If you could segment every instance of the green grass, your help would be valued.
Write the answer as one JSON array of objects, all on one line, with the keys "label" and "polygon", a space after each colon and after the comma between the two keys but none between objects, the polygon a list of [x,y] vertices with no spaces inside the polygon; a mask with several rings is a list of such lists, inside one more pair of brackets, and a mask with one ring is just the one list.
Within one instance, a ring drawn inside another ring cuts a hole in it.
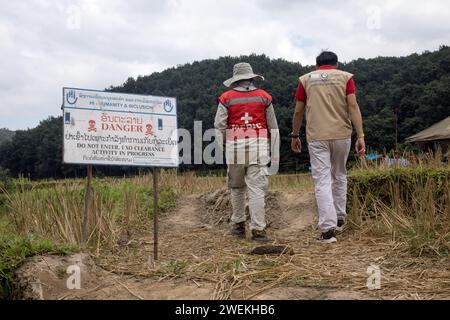
[{"label": "green grass", "polygon": [[46,254],[65,255],[79,250],[77,247],[60,244],[57,244],[49,240],[35,237],[31,235],[23,236],[18,235],[13,225],[9,223],[5,216],[0,213],[0,299],[6,299],[11,298],[14,280],[14,272],[26,259],[35,255]]}]

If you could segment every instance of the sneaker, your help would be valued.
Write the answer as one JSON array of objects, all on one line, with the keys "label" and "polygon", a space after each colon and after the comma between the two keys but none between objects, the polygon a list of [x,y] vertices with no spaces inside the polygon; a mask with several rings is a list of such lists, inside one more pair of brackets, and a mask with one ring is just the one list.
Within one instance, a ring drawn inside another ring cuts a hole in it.
[{"label": "sneaker", "polygon": [[337,242],[335,231],[334,229],[333,229],[326,232],[322,233],[318,240],[319,242],[324,243],[333,243]]},{"label": "sneaker", "polygon": [[265,230],[252,230],[252,237],[251,239],[255,241],[259,241],[264,242],[269,241],[269,239],[266,234]]},{"label": "sneaker", "polygon": [[245,222],[240,222],[242,223],[238,223],[234,224],[231,230],[231,234],[235,236],[240,238],[244,238],[245,236]]},{"label": "sneaker", "polygon": [[342,219],[338,219],[337,224],[336,231],[340,232],[343,231],[345,222],[346,221]]}]

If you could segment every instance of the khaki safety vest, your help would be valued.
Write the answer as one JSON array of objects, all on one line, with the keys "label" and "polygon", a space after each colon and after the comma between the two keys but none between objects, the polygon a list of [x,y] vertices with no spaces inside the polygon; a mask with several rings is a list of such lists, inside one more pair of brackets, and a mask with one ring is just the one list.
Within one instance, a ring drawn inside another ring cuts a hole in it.
[{"label": "khaki safety vest", "polygon": [[305,89],[307,98],[306,105],[306,120],[307,124],[306,128],[307,140],[309,142],[323,140],[333,140],[350,138],[352,133],[352,127],[346,95],[347,82],[354,76],[350,73],[335,69],[323,69],[321,70],[316,70],[300,77],[300,81]]}]

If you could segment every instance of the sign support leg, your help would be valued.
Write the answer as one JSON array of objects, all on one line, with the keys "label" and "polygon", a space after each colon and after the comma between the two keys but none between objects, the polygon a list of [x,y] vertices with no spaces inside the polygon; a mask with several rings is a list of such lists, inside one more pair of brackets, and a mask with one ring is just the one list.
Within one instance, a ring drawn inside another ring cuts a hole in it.
[{"label": "sign support leg", "polygon": [[154,236],[154,261],[158,260],[158,172],[158,168],[153,168],[153,197],[154,195],[153,204],[153,212],[154,232],[153,230]]},{"label": "sign support leg", "polygon": [[85,246],[88,240],[88,224],[89,212],[91,207],[92,191],[92,176],[93,166],[88,164],[87,169],[87,183],[85,197],[85,205],[83,217],[82,228],[82,242]]}]

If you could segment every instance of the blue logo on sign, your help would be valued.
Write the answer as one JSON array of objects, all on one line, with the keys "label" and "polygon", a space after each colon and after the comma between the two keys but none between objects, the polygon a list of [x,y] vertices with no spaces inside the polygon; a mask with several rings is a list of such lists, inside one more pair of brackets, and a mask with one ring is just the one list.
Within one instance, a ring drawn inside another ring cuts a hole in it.
[{"label": "blue logo on sign", "polygon": [[173,102],[169,99],[167,99],[163,104],[164,110],[167,112],[171,112],[173,110],[174,106],[172,103]]},{"label": "blue logo on sign", "polygon": [[67,112],[65,114],[65,124],[70,124],[71,120],[70,114],[71,113]]},{"label": "blue logo on sign", "polygon": [[76,98],[76,95],[75,90],[70,90],[70,91],[66,93],[66,101],[70,104],[75,104],[77,102],[78,98],[77,96]]}]

